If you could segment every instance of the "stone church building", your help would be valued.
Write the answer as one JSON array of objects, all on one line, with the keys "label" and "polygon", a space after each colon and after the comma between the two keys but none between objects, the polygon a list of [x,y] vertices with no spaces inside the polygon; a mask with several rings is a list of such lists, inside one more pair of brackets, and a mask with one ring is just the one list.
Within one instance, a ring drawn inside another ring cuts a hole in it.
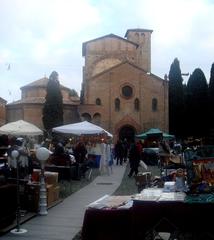
[{"label": "stone church building", "polygon": [[[11,122],[16,121],[21,119],[34,124],[43,130],[42,114],[43,108],[45,101],[47,84],[49,79],[45,77],[31,83],[21,87],[21,99],[6,105],[6,112],[7,122]],[[72,122],[78,122],[80,118],[76,108],[79,104],[79,98],[71,96],[70,91],[72,90],[60,84],[61,91],[63,98],[63,112],[64,124],[68,124]]]},{"label": "stone church building", "polygon": [[111,34],[85,42],[82,48],[82,54],[85,58],[85,65],[83,68],[83,77],[81,97],[81,105],[79,105],[79,112],[82,118],[93,122],[100,125],[113,134],[117,138],[132,138],[137,134],[150,128],[159,128],[164,131],[168,132],[168,82],[165,80],[151,73],[151,38],[152,30],[142,29],[128,29],[124,38]]},{"label": "stone church building", "polygon": [[[119,138],[125,138],[132,139],[135,135],[152,128],[159,128],[164,131],[168,132],[168,82],[165,80],[151,73],[151,38],[152,30],[142,29],[128,29],[124,38],[113,34],[106,35],[83,43],[82,48],[82,54],[85,59],[85,64],[83,68],[83,77],[81,94],[80,98],[71,96],[69,88],[61,86],[64,106],[64,124],[87,120],[101,126],[114,135],[114,142]],[[42,119],[42,110],[46,94],[46,89],[48,78],[42,78],[21,88],[22,95],[21,100],[6,105],[6,121],[9,122],[21,119],[25,120],[37,125],[38,127],[43,128]]]}]

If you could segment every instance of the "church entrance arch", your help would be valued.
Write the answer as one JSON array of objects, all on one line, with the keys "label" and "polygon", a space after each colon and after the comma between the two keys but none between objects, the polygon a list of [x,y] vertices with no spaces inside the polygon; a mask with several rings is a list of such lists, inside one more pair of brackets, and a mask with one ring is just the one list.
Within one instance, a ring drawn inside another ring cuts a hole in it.
[{"label": "church entrance arch", "polygon": [[124,125],[126,126],[121,127],[119,131],[119,139],[123,140],[126,139],[130,142],[133,141],[134,141],[136,132],[135,128],[129,125]]}]

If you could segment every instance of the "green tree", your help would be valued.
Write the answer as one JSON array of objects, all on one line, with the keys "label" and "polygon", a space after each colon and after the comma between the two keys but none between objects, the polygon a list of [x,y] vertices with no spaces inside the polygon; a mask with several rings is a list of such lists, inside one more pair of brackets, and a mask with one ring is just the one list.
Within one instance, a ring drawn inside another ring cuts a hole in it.
[{"label": "green tree", "polygon": [[186,115],[188,124],[189,134],[190,135],[194,137],[203,137],[207,136],[208,132],[208,118],[207,118],[209,114],[208,109],[208,85],[205,76],[203,72],[200,68],[196,68],[190,77],[187,84],[187,95],[188,115]]},{"label": "green tree", "polygon": [[52,128],[59,126],[63,124],[63,98],[61,93],[60,84],[58,78],[58,73],[55,71],[53,71],[50,76],[48,82],[46,92],[47,90],[45,101],[46,99],[43,109],[43,124],[46,131],[50,134]]},{"label": "green tree", "polygon": [[210,115],[209,119],[210,119],[209,123],[210,127],[210,134],[214,140],[214,107],[213,109],[214,103],[214,62],[211,67],[210,76],[209,86],[208,90],[209,96],[208,94],[209,100],[209,111]]},{"label": "green tree", "polygon": [[179,60],[176,57],[171,65],[169,73],[169,132],[172,134],[176,135],[178,137],[182,137],[184,134],[183,129],[183,125],[184,105],[184,98],[183,83],[183,79],[181,73]]}]

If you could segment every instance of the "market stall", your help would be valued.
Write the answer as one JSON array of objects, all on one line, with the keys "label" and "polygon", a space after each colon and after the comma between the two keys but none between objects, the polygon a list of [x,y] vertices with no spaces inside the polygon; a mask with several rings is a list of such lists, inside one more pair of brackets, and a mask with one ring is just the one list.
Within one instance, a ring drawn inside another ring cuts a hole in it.
[{"label": "market stall", "polygon": [[[8,123],[0,127],[0,134],[1,136],[5,136],[7,139],[7,146],[3,146],[0,148],[5,149],[7,150],[5,151],[4,152],[4,156],[0,156],[1,159],[6,158],[6,160],[8,160],[7,153],[9,145],[11,146],[11,144],[16,144],[16,140],[19,139],[22,141],[22,146],[25,147],[28,152],[33,154],[35,152],[34,147],[34,143],[36,143],[37,142],[39,137],[43,135],[43,131],[33,124],[23,120],[19,120],[17,121]],[[5,162],[8,163],[8,161]]]},{"label": "market stall", "polygon": [[[30,139],[39,137],[43,135],[43,131],[36,126],[28,122],[21,120],[17,121],[8,123],[0,127],[0,135],[6,139],[6,145],[1,148],[1,149],[5,148],[4,154],[5,160],[4,165],[1,169],[0,174],[1,179],[0,186],[1,195],[3,195],[3,190],[8,193],[1,197],[1,207],[5,209],[1,210],[3,216],[4,216],[3,212],[7,213],[10,217],[10,212],[18,209],[19,208],[26,212],[28,203],[27,198],[30,196],[26,190],[27,184],[31,179],[30,179],[32,168],[32,163],[30,153],[30,149],[28,145]],[[14,158],[12,155],[13,150],[18,151],[18,158]],[[2,179],[4,179],[4,184],[2,184]]]},{"label": "market stall", "polygon": [[100,166],[101,157],[102,153],[102,149],[101,145],[107,142],[113,138],[113,135],[101,127],[87,121],[82,121],[84,122],[73,123],[75,124],[69,124],[57,127],[52,129],[52,132],[58,134],[69,137],[72,141],[73,145],[78,144],[76,143],[81,142],[85,144],[87,149],[88,159],[89,160],[90,160],[94,163],[93,167],[99,168]]},{"label": "market stall", "polygon": [[[200,151],[201,156],[192,153],[190,160],[189,168],[191,168],[191,174],[186,174],[189,170],[181,168],[176,169],[173,180],[163,182],[163,186],[159,187],[146,184],[144,189],[140,193],[130,196],[108,196],[89,205],[86,210],[83,224],[82,233],[83,240],[88,239],[118,239],[118,236],[122,235],[124,239],[163,239],[158,235],[164,232],[169,235],[167,239],[184,239],[188,240],[193,239],[199,240],[204,239],[214,239],[214,234],[213,223],[209,216],[214,210],[214,190],[213,186],[214,182],[213,178],[214,162],[214,157],[205,158],[204,154],[202,159],[201,148]],[[148,182],[148,177],[144,177],[144,182]],[[210,149],[204,152],[212,152]],[[195,188],[192,186],[198,186]]]},{"label": "market stall", "polygon": [[63,125],[58,127],[53,128],[52,131],[57,133],[61,133],[73,135],[79,136],[88,135],[98,135],[105,134],[109,137],[114,137],[109,132],[99,126],[98,126],[87,121],[85,121],[81,122],[72,124]]},{"label": "market stall", "polygon": [[214,146],[205,146],[207,145],[199,147],[198,148],[194,150],[189,148],[185,150],[184,154],[187,173],[187,182],[189,186],[191,192],[197,194],[210,193],[214,194]]},{"label": "market stall", "polygon": [[214,211],[214,197],[211,202],[199,202],[199,198],[196,196],[191,196],[192,198],[186,196],[186,194],[181,192],[166,192],[160,188],[149,188],[134,196],[108,196],[104,199],[98,200],[88,206],[85,212],[82,230],[82,240],[96,240],[105,239],[112,240],[123,239],[127,240],[134,239],[134,240],[149,239],[153,240],[158,238],[159,233],[165,232],[169,234],[171,238],[169,239],[184,239],[188,240],[193,239],[214,239],[214,231],[212,222],[208,216]]},{"label": "market stall", "polygon": [[152,128],[148,130],[148,131],[140,133],[141,134],[136,135],[136,138],[140,139],[144,139],[144,140],[146,139],[150,141],[158,141],[162,139],[165,140],[174,140],[175,138],[175,136],[164,132],[157,128]]},{"label": "market stall", "polygon": [[[7,176],[4,176],[7,178],[16,176],[16,172],[15,170],[17,165],[17,161],[12,158],[11,155],[11,151],[15,149],[19,151],[19,158],[20,172],[22,172],[24,176],[25,177],[27,173],[29,173],[31,166],[31,158],[30,154],[31,152],[30,145],[34,145],[33,144],[32,142],[36,142],[36,138],[43,135],[43,131],[36,126],[28,122],[22,120],[18,120],[18,121],[8,123],[0,127],[0,133],[2,139],[4,137],[6,140],[7,138],[6,145],[0,147],[5,150],[2,152],[5,154],[0,156],[1,159],[5,159],[4,162],[4,166],[1,167],[11,172],[7,172]],[[22,174],[20,174],[20,178],[23,178]]]},{"label": "market stall", "polygon": [[26,121],[20,120],[17,121],[8,123],[0,127],[0,134],[5,134],[13,136],[34,136],[43,135],[43,131],[33,124],[30,123]]}]

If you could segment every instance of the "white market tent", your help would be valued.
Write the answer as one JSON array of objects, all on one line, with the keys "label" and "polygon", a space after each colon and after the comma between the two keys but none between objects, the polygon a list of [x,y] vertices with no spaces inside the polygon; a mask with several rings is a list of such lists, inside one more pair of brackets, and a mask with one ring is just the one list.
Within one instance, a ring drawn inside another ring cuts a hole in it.
[{"label": "white market tent", "polygon": [[52,131],[58,133],[71,134],[79,136],[84,135],[94,135],[107,134],[107,136],[112,137],[113,137],[113,135],[104,129],[99,126],[98,126],[87,121],[85,121],[81,122],[72,124],[63,125],[58,127],[53,128]]},{"label": "white market tent", "polygon": [[28,122],[22,120],[18,120],[18,121],[8,123],[0,127],[0,134],[4,134],[16,136],[34,136],[43,135],[43,131],[36,126]]}]

